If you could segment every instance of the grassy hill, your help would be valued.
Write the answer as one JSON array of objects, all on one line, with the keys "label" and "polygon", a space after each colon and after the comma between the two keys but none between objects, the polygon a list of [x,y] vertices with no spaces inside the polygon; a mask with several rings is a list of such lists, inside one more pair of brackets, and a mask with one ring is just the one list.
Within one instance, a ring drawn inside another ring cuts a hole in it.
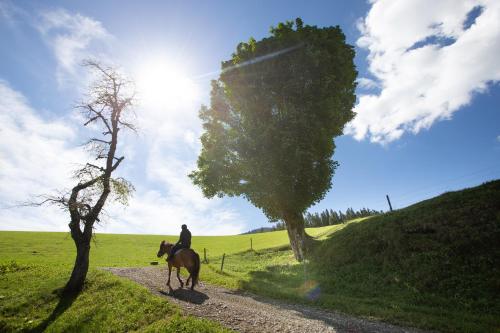
[{"label": "grassy hill", "polygon": [[341,270],[354,273],[365,280],[369,280],[370,276],[377,275],[376,288],[383,288],[388,285],[408,285],[417,294],[438,294],[461,304],[466,308],[485,313],[498,306],[498,299],[494,300],[493,295],[499,295],[500,285],[500,181],[494,181],[475,188],[444,194],[436,198],[424,201],[402,210],[371,219],[369,223],[355,223],[334,234],[326,241],[320,244],[318,251],[322,257],[318,262],[330,263],[317,268],[326,275],[332,275]]},{"label": "grassy hill", "polygon": [[312,257],[306,264],[294,263],[291,251],[282,249],[240,253],[226,258],[224,274],[218,273],[218,261],[208,265],[209,270],[205,269],[205,278],[213,282],[270,296],[308,303],[361,316],[429,329],[436,329],[447,332],[500,332],[500,181],[493,181],[475,188],[445,194],[400,210],[367,219],[357,220],[330,230],[324,230]]},{"label": "grassy hill", "polygon": [[436,328],[447,331],[471,331],[482,332],[500,330],[500,181],[493,181],[478,187],[444,194],[395,212],[372,218],[365,223],[352,223],[341,231],[334,233],[325,241],[320,244],[317,250],[318,257],[313,263],[316,274],[324,291],[329,294],[354,298],[359,305],[358,309],[352,309],[349,304],[342,307],[347,311],[376,315],[397,322],[409,321],[421,327]]},{"label": "grassy hill", "polygon": [[[241,289],[268,296],[311,304],[364,317],[448,332],[498,332],[500,327],[500,197],[500,181],[494,181],[475,188],[449,193],[388,214],[352,221],[346,224],[306,230],[319,240],[312,257],[306,263],[298,264],[288,246],[286,231],[281,231],[248,235],[209,237],[193,237],[194,248],[202,255],[204,247],[208,249],[209,263],[202,266],[201,280],[235,289]],[[0,311],[0,326],[20,328],[35,327],[48,317],[57,303],[57,295],[51,291],[57,286],[61,287],[69,274],[74,256],[72,241],[67,233],[46,233],[0,232]],[[176,238],[153,235],[109,235],[99,234],[92,246],[90,282],[87,297],[102,298],[106,291],[119,300],[124,290],[131,294],[132,304],[136,304],[138,313],[148,314],[148,302],[156,303],[155,296],[149,295],[139,287],[100,271],[95,267],[108,266],[146,266],[155,256],[160,240]],[[142,324],[136,320],[126,321],[121,328],[145,330],[188,322],[181,332],[197,331],[192,327],[207,327],[206,331],[217,331],[221,329],[210,322],[181,318],[174,308],[165,306],[161,316],[145,316]],[[87,323],[77,300],[63,313],[83,324],[83,331],[93,331]],[[120,311],[125,305],[110,307],[103,297],[101,302],[97,302],[110,319],[124,315]],[[224,272],[219,272],[222,253],[226,253]],[[38,304],[38,310],[30,310],[29,304]],[[249,251],[251,237],[254,250]],[[56,320],[52,325],[60,325],[62,321]],[[94,289],[98,285],[109,286]]]}]

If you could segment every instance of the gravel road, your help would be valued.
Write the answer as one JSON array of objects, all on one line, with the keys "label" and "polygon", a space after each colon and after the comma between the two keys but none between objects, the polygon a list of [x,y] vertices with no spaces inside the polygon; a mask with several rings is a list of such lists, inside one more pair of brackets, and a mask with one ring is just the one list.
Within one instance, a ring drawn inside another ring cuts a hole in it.
[{"label": "gravel road", "polygon": [[186,288],[181,289],[173,270],[171,282],[174,290],[170,295],[166,285],[167,269],[165,265],[160,267],[128,268],[105,268],[118,276],[127,278],[147,287],[154,293],[165,297],[171,302],[178,304],[186,313],[194,316],[207,318],[218,322],[228,328],[241,332],[343,332],[399,332],[425,332],[419,329],[398,327],[393,325],[351,317],[340,313],[322,310],[312,307],[274,300],[244,292],[234,291],[206,284],[202,282],[192,291]]}]

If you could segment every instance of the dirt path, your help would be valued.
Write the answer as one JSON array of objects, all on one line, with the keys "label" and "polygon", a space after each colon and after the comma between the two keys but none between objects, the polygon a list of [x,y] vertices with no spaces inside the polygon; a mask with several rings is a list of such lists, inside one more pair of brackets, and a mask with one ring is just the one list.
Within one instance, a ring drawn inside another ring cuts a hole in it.
[{"label": "dirt path", "polygon": [[166,266],[162,267],[126,268],[106,268],[113,273],[130,279],[147,287],[154,293],[167,297],[169,301],[176,303],[188,314],[199,317],[203,317],[216,321],[229,328],[241,332],[350,332],[424,332],[413,328],[403,328],[379,322],[370,321],[302,305],[291,304],[266,298],[248,293],[237,292],[206,284],[202,282],[192,291],[188,289],[179,289],[179,284],[173,271],[171,280],[174,291],[170,296],[166,284]]}]

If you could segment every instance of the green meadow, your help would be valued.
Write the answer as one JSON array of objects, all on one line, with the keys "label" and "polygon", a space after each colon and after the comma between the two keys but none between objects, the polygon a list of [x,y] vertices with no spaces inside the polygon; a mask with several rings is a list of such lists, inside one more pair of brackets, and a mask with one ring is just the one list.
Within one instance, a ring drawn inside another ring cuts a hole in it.
[{"label": "green meadow", "polygon": [[[211,321],[183,316],[177,307],[154,295],[142,287],[103,271],[98,267],[138,267],[150,265],[150,261],[158,261],[164,266],[164,260],[156,257],[160,242],[164,240],[175,242],[178,236],[144,235],[96,234],[92,246],[88,282],[83,292],[74,300],[60,299],[60,292],[71,272],[75,254],[74,244],[68,232],[7,232],[0,232],[0,331],[28,331],[39,332],[80,331],[84,332],[107,331],[124,331],[137,330],[147,332],[223,332],[228,331]],[[224,236],[193,236],[193,248],[203,256],[203,248],[207,249],[207,255],[210,263],[220,262],[222,254],[227,254],[226,269],[235,269],[235,261],[229,261],[230,256],[250,249],[250,238],[253,248],[258,251],[274,247],[287,247],[288,240],[286,230],[252,235]],[[203,281],[229,286],[237,286],[238,280],[219,279],[228,276],[219,272],[211,265],[204,265],[201,277]],[[308,230],[309,234],[321,237],[342,226],[331,226]]]},{"label": "green meadow", "polygon": [[[499,283],[500,269],[500,181],[494,181],[475,188],[445,194],[397,211],[340,225],[309,229],[308,233],[317,239],[314,249],[306,263],[297,263],[293,258],[285,231],[280,231],[248,235],[207,237],[193,236],[193,246],[203,260],[203,248],[207,249],[208,263],[202,264],[200,281],[271,297],[340,311],[361,317],[446,332],[497,332],[500,327]],[[117,266],[142,267],[159,260],[155,256],[162,239],[174,241],[177,236],[97,234],[91,248],[91,269],[85,291],[76,300],[60,300],[58,295],[71,270],[74,253],[72,241],[67,233],[0,232],[0,331],[39,331],[45,328],[49,331],[74,330],[91,332],[96,330],[125,331],[220,332],[224,329],[212,322],[183,316],[176,307],[150,293],[142,287],[97,269],[101,267]],[[221,257],[225,254],[224,271],[220,271]],[[254,246],[250,250],[250,237]]]},{"label": "green meadow", "polygon": [[[0,232],[0,246],[1,262],[9,262],[13,260],[20,264],[28,264],[57,265],[67,266],[73,264],[75,253],[74,244],[69,233],[59,232],[5,232]],[[178,240],[178,236],[156,235],[97,234],[96,234],[91,245],[91,267],[139,267],[149,265],[151,261],[158,261],[156,254],[163,239],[174,243]],[[270,248],[288,246],[288,237],[285,230],[272,232],[247,235],[225,236],[193,236],[192,245],[194,250],[198,252],[203,260],[204,247],[206,249],[208,259],[218,258],[224,254],[234,254],[250,250],[251,238],[253,249],[257,251]],[[310,228],[306,230],[313,237],[324,237],[332,231],[341,229],[344,225]]]}]

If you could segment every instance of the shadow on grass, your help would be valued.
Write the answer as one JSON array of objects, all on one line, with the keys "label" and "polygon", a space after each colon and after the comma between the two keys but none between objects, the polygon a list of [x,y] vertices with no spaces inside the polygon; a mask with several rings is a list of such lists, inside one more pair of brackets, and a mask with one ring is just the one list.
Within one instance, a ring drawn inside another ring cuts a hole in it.
[{"label": "shadow on grass", "polygon": [[48,317],[37,326],[27,331],[27,332],[34,333],[42,332],[61,315],[71,306],[78,296],[78,293],[69,294],[65,294],[62,289],[56,289],[53,293],[57,293],[59,297],[59,301],[57,305],[52,312],[49,317]]},{"label": "shadow on grass", "polygon": [[190,303],[197,304],[202,304],[207,300],[210,298],[205,294],[196,290],[193,290],[180,288],[175,290],[174,290],[170,293],[164,291],[160,291],[160,293],[166,296],[173,297],[179,300]]},{"label": "shadow on grass", "polygon": [[303,265],[271,265],[273,266],[268,266],[263,270],[253,271],[249,273],[250,277],[249,281],[241,281],[239,288],[241,290],[246,290],[258,293],[262,295],[277,296],[290,296],[289,299],[300,299],[307,292],[304,288],[304,286],[310,284],[309,282],[314,280],[312,273],[305,270]]},{"label": "shadow on grass", "polygon": [[[274,252],[286,251],[291,249],[291,248],[290,244],[284,244],[286,245],[281,245],[258,250],[254,249],[249,249],[234,253],[231,254],[225,257],[234,256],[249,254],[259,255],[264,254],[271,251]],[[219,260],[222,257],[218,257]]]},{"label": "shadow on grass", "polygon": [[384,328],[383,324],[375,322],[369,322],[365,320],[356,318],[326,309],[321,307],[325,297],[332,296],[324,294],[321,287],[312,271],[304,270],[304,265],[274,265],[268,267],[263,271],[253,271],[249,273],[251,277],[249,281],[244,281],[240,283],[240,289],[236,291],[228,291],[227,293],[245,296],[253,299],[258,302],[270,304],[283,310],[297,312],[304,318],[320,321],[333,328],[334,331],[345,332],[353,332],[362,331],[369,327],[375,331],[380,331]]}]

